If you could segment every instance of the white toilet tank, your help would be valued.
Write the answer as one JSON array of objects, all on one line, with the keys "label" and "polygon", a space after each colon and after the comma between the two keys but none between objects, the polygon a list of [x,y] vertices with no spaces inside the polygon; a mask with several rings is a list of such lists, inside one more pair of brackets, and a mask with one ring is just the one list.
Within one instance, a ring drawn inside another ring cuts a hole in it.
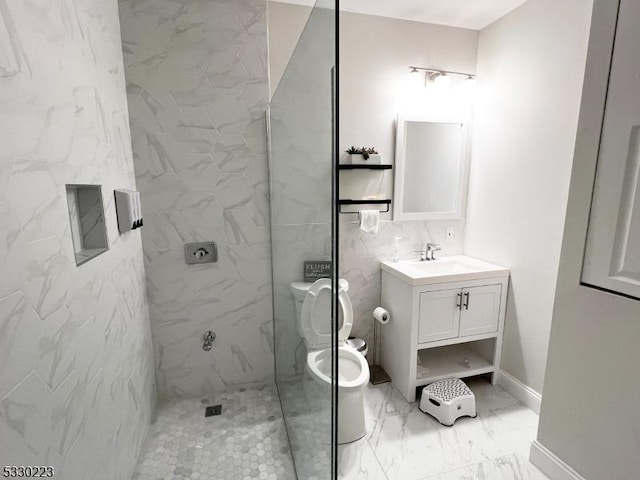
[{"label": "white toilet tank", "polygon": [[[311,282],[292,282],[290,285],[290,289],[293,294],[296,313],[296,326],[299,334],[303,339],[304,337],[301,330],[301,323],[300,323],[302,307],[305,297],[309,289],[314,284]],[[339,288],[340,292],[348,292],[349,288],[348,280],[340,278],[339,281]],[[326,315],[330,315],[328,311]]]}]

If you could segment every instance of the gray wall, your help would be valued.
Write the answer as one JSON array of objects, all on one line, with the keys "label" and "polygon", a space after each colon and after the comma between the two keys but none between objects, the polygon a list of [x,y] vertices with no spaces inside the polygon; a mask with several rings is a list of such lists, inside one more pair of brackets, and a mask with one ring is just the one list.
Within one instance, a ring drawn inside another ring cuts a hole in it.
[{"label": "gray wall", "polygon": [[[340,150],[344,152],[350,145],[373,145],[379,150],[385,163],[395,163],[395,126],[397,114],[410,108],[404,94],[410,65],[441,68],[454,71],[475,72],[478,35],[476,31],[374,16],[341,12],[340,67]],[[416,250],[423,249],[427,241],[443,245],[442,255],[454,255],[463,253],[464,220],[392,222],[391,214],[384,214],[376,237],[361,231],[355,215],[341,215],[340,235],[341,275],[350,282],[350,296],[354,309],[354,322],[352,334],[367,338],[372,345],[373,320],[372,312],[380,303],[380,261],[390,259],[394,237],[401,237],[401,258],[417,258]],[[393,198],[393,171],[354,171],[341,172],[342,198],[353,198],[351,192],[357,195],[382,193],[389,198]],[[454,242],[445,243],[445,230],[446,226],[456,226],[458,236]]]},{"label": "gray wall", "polygon": [[466,254],[511,267],[511,276],[503,348],[502,369],[541,394],[542,389],[562,235],[585,64],[591,3],[580,0],[557,2],[550,0],[530,0],[481,32],[478,55],[478,90],[475,108],[474,133],[465,245]]},{"label": "gray wall", "polygon": [[[268,99],[266,19],[266,0],[220,0],[214,1],[120,0],[120,10],[136,177],[141,190],[145,225],[142,232],[160,397],[193,396],[223,390],[231,385],[273,380],[272,317],[265,112]],[[218,243],[219,261],[215,264],[188,266],[184,263],[183,243],[213,239]],[[218,335],[212,352],[202,351],[202,333],[213,329]]]},{"label": "gray wall", "polygon": [[313,7],[301,5],[288,4],[272,0],[267,1],[268,16],[269,66],[270,92],[274,94],[291,58],[294,49],[307,23]]},{"label": "gray wall", "polygon": [[[140,232],[118,234],[113,197],[113,188],[135,188],[118,17],[116,1],[72,0],[41,2],[0,0],[0,279],[0,465],[54,465],[55,477],[67,480],[104,479],[130,479],[154,404],[152,357]],[[66,183],[101,184],[110,251],[76,268],[65,187]]]},{"label": "gray wall", "polygon": [[[584,287],[579,285],[599,143],[612,42],[617,10],[617,2],[595,0],[589,54],[572,175],[557,286],[537,444],[549,450],[586,479],[634,480],[640,470],[639,444],[640,418],[640,387],[637,380],[640,376],[637,359],[640,334],[640,302]],[[532,457],[540,467],[545,456],[535,455],[533,448]]]}]

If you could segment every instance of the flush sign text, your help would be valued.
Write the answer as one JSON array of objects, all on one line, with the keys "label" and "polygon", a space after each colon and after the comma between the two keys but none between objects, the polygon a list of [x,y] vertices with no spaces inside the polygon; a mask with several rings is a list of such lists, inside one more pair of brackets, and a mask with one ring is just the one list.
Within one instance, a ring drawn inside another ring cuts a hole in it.
[{"label": "flush sign text", "polygon": [[332,274],[332,261],[304,261],[304,282],[314,282],[319,279],[324,278],[330,278]]}]

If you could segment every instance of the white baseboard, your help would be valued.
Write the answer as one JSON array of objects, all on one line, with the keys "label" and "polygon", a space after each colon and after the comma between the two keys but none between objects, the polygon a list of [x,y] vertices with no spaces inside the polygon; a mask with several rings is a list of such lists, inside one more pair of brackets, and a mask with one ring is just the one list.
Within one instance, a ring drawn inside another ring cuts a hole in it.
[{"label": "white baseboard", "polygon": [[518,400],[537,414],[540,412],[541,398],[540,394],[511,375],[500,369],[497,373],[497,384]]},{"label": "white baseboard", "polygon": [[552,480],[585,480],[584,478],[563,461],[536,440],[531,445],[529,461],[534,465]]}]

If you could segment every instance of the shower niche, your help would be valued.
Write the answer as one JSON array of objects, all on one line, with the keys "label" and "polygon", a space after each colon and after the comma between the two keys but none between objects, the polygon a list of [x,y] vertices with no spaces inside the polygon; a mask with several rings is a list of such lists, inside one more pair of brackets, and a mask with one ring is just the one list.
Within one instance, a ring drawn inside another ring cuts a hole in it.
[{"label": "shower niche", "polygon": [[105,221],[101,185],[88,185],[66,184],[66,191],[71,230],[76,263],[79,266],[109,250]]}]

